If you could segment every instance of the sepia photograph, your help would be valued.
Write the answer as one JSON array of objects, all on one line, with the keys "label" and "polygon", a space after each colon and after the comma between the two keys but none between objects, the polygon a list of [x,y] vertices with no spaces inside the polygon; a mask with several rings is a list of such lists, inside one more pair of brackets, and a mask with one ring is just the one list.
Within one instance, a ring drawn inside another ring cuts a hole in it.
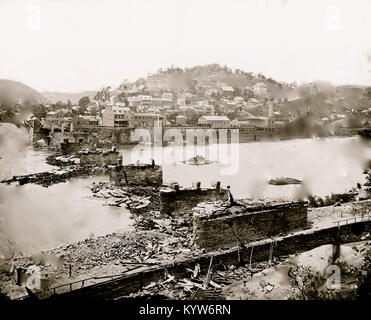
[{"label": "sepia photograph", "polygon": [[371,0],[0,0],[0,305],[74,304],[86,300],[126,307],[128,319],[223,315],[229,317],[261,300],[295,302],[370,301],[371,289]]}]

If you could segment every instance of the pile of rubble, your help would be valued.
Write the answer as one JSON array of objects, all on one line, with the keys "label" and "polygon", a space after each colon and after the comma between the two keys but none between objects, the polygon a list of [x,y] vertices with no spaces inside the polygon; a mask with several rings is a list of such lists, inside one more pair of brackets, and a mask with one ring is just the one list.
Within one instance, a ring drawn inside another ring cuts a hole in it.
[{"label": "pile of rubble", "polygon": [[56,153],[52,155],[51,155],[46,158],[46,162],[51,165],[61,167],[69,166],[74,165],[79,165],[80,163],[80,159],[78,156],[74,155],[69,156],[67,155],[61,155],[57,153]]},{"label": "pile of rubble", "polygon": [[230,208],[230,204],[226,202],[219,200],[218,201],[204,202],[198,203],[192,210],[193,216],[204,216],[213,217],[217,216],[222,215],[228,212],[228,208]]},{"label": "pile of rubble", "polygon": [[57,166],[60,168],[49,171],[19,176],[14,176],[10,179],[0,181],[0,183],[5,183],[9,184],[17,181],[21,185],[31,183],[41,185],[44,187],[48,187],[54,184],[61,183],[65,182],[72,178],[84,178],[93,175],[98,174],[108,174],[109,170],[109,167],[104,165],[88,166],[80,166],[80,161],[79,157],[74,155],[70,156],[66,156],[56,153],[47,157],[47,163],[51,165]]},{"label": "pile of rubble", "polygon": [[159,296],[167,299],[214,300],[224,299],[223,294],[223,289],[234,283],[243,279],[250,279],[254,276],[259,276],[265,270],[270,267],[278,264],[279,260],[272,260],[270,264],[264,263],[255,263],[248,265],[236,267],[235,265],[221,265],[225,269],[220,271],[220,266],[214,270],[213,261],[213,257],[211,257],[209,267],[201,270],[200,265],[196,263],[193,269],[186,268],[187,275],[178,279],[169,273],[166,273],[164,278],[156,282],[152,282],[146,286],[140,291],[121,298],[141,298]]},{"label": "pile of rubble", "polygon": [[[174,221],[158,219],[154,219],[152,226],[147,225],[149,220],[138,219],[136,230],[128,229],[104,236],[94,237],[46,251],[50,256],[60,257],[63,261],[63,265],[57,268],[51,265],[38,265],[42,274],[51,280],[50,284],[56,285],[60,283],[71,281],[68,275],[72,273],[74,279],[82,279],[91,277],[91,275],[104,277],[108,274],[121,274],[126,271],[153,266],[161,266],[169,263],[196,257],[205,252],[193,246],[192,233],[188,227],[180,226]],[[13,259],[13,270],[20,268],[24,270],[35,265],[34,259],[30,256],[20,256]],[[15,286],[14,280],[8,278],[7,283],[11,282],[10,288],[16,287],[18,296],[25,295],[21,287]]]},{"label": "pile of rubble", "polygon": [[[191,247],[186,235],[179,232],[173,235],[167,234],[157,231],[129,231],[127,230],[120,233],[114,233],[104,236],[86,239],[82,241],[49,251],[54,255],[63,256],[67,264],[72,264],[74,268],[81,269],[90,269],[99,266],[112,264],[131,265],[135,264],[140,265],[158,265],[183,258],[188,258],[196,256],[203,252],[203,250]],[[183,234],[183,238],[179,237]]]},{"label": "pile of rubble", "polygon": [[158,195],[158,190],[153,187],[141,187],[123,186],[119,187],[114,185],[109,182],[93,182],[90,188],[92,192],[94,197],[108,200],[106,204],[110,206],[115,206],[119,207],[123,206],[129,209],[133,213],[138,213],[143,214],[149,211],[161,210],[161,204]]},{"label": "pile of rubble", "polygon": [[232,205],[228,202],[220,200],[203,202],[198,203],[192,210],[193,216],[196,217],[206,217],[215,218],[221,216],[236,214],[242,213],[246,210],[250,209],[267,207],[279,204],[285,203],[283,199],[276,200],[264,199],[257,201],[246,199],[240,200],[236,203]]},{"label": "pile of rubble", "polygon": [[54,184],[61,183],[68,181],[69,179],[78,177],[81,178],[87,177],[93,174],[103,174],[107,173],[107,168],[103,167],[104,166],[91,168],[78,166],[71,166],[51,171],[19,176],[14,176],[10,179],[0,181],[0,183],[5,183],[9,184],[17,181],[21,185],[31,183],[48,187]]}]

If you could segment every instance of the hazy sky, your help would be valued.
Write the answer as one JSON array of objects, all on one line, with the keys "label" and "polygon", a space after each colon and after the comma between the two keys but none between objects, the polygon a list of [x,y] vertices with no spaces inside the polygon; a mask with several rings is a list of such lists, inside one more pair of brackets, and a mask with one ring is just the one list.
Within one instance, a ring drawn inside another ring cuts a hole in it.
[{"label": "hazy sky", "polygon": [[328,80],[334,83],[344,83],[371,84],[371,0],[225,0],[101,0],[0,0],[0,77],[21,81],[38,90],[77,91],[99,88],[104,85],[117,85],[124,79],[134,80],[161,67],[175,66],[186,67],[202,64],[215,63],[254,72],[261,72],[278,80],[303,82],[317,79]]}]

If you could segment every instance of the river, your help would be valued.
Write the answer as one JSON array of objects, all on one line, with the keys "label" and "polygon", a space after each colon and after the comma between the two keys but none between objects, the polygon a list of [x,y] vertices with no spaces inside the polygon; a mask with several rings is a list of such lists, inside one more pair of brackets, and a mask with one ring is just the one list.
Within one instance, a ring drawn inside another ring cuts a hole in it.
[{"label": "river", "polygon": [[[163,161],[163,176],[165,184],[176,181],[185,186],[190,186],[195,182],[200,181],[203,187],[208,187],[220,180],[223,187],[230,185],[234,198],[255,197],[293,198],[301,189],[301,185],[275,186],[267,184],[268,179],[282,176],[302,179],[308,191],[312,194],[322,196],[346,191],[355,186],[357,182],[363,183],[365,178],[362,172],[365,162],[371,158],[370,148],[357,137],[345,138],[306,139],[275,142],[257,142],[238,145],[234,172],[226,173],[221,170],[227,166],[220,163],[196,166],[182,163],[179,159],[170,162],[172,153],[183,152],[182,148],[169,146],[161,150],[166,156],[167,161]],[[0,185],[0,255],[8,255],[11,240],[14,244],[18,253],[28,253],[46,249],[81,240],[93,235],[103,235],[131,226],[130,213],[124,208],[103,206],[104,201],[92,198],[89,186],[93,178],[87,179],[75,179],[46,188],[36,185]],[[4,178],[10,176],[45,171],[55,168],[44,163],[48,152],[36,151],[31,148],[26,134],[18,129],[0,124],[0,176]],[[124,163],[137,161],[132,148],[124,148],[123,153]],[[217,154],[219,146],[213,145],[209,154]],[[98,178],[107,181],[107,177],[94,177],[95,182]],[[148,160],[155,155],[150,153]],[[141,162],[147,162],[144,156]]]},{"label": "river", "polygon": [[[302,187],[298,185],[275,186],[267,183],[271,178],[287,177],[299,179],[304,182],[306,193],[323,197],[332,193],[342,193],[347,191],[358,183],[364,183],[366,176],[362,173],[371,155],[370,143],[366,143],[358,137],[343,138],[334,137],[330,138],[300,139],[275,142],[256,142],[239,144],[234,151],[234,155],[228,163],[228,158],[233,148],[223,157],[219,156],[220,149],[226,146],[212,145],[208,154],[205,147],[201,147],[199,151],[186,150],[186,147],[168,146],[164,148],[163,157],[159,158],[163,166],[163,178],[165,183],[178,182],[183,186],[191,186],[198,182],[204,187],[209,187],[219,180],[222,186],[230,186],[233,195],[237,198],[251,197],[256,199],[262,197],[291,199],[301,193]],[[124,162],[134,162],[138,159],[143,162],[150,162],[151,157],[156,157],[156,150],[150,154],[148,148],[144,145],[142,152],[131,152],[124,150]],[[219,162],[203,165],[193,165],[182,162],[190,158],[192,154],[201,154],[211,160],[224,159],[224,164]],[[227,168],[231,172],[222,172]]]},{"label": "river", "polygon": [[[93,198],[89,187],[92,181],[108,181],[108,177],[96,177],[85,179],[72,179],[68,182],[56,184],[46,188],[38,185],[28,184],[21,186],[14,184],[6,185],[0,183],[0,256],[9,256],[14,245],[16,254],[27,254],[82,240],[91,236],[105,235],[129,227],[132,223],[129,210],[122,207],[105,206],[105,200]],[[45,163],[48,152],[42,151],[36,151],[31,148],[26,132],[12,125],[0,124],[0,180],[15,175],[20,175],[46,171],[56,168]]]}]

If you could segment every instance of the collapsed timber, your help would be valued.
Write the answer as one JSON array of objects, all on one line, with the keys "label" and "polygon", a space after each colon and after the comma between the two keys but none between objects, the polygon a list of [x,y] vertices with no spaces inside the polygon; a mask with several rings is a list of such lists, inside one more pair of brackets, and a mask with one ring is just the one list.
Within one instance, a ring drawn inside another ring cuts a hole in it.
[{"label": "collapsed timber", "polygon": [[72,178],[79,178],[86,177],[90,176],[94,174],[102,174],[107,173],[107,168],[103,167],[95,167],[93,168],[76,166],[61,169],[49,172],[44,172],[26,175],[18,176],[14,176],[10,179],[0,181],[0,183],[5,183],[9,184],[14,182],[18,182],[20,186],[29,183],[40,185],[44,187],[48,187],[54,184],[61,183],[65,182]]},{"label": "collapsed timber", "polygon": [[[244,248],[238,246],[230,249],[189,255],[185,258],[179,257],[174,262],[163,259],[157,263],[129,262],[123,260],[122,264],[128,263],[129,268],[122,272],[112,279],[86,286],[80,281],[75,281],[71,290],[69,284],[47,289],[36,293],[37,297],[41,299],[51,297],[58,299],[76,299],[80,298],[119,299],[131,297],[152,297],[160,294],[164,299],[180,298],[185,299],[219,299],[222,289],[231,284],[242,279],[248,282],[265,273],[267,269],[274,267],[285,261],[289,255],[304,252],[325,244],[334,244],[334,237],[339,240],[341,244],[352,242],[370,240],[371,222],[366,220],[346,225],[342,225],[340,229],[336,226],[319,230],[311,230],[301,231],[291,235],[258,241],[246,244]],[[272,285],[266,282],[262,289],[269,291],[273,289]],[[137,265],[137,269],[133,270],[132,265]]]},{"label": "collapsed timber", "polygon": [[[119,232],[106,236],[87,239],[67,246],[51,250],[51,254],[64,257],[65,263],[61,268],[55,269],[45,266],[40,266],[51,281],[55,275],[57,280],[53,281],[41,291],[36,293],[39,299],[47,298],[54,293],[60,298],[73,296],[118,299],[129,296],[153,296],[159,292],[168,298],[200,299],[199,295],[216,299],[222,287],[243,277],[252,277],[256,274],[280,263],[288,255],[306,251],[325,244],[345,243],[370,239],[370,200],[342,205],[329,212],[327,208],[310,209],[307,222],[312,226],[307,230],[276,230],[276,234],[267,236],[264,227],[256,228],[256,224],[266,224],[275,223],[275,215],[282,215],[279,210],[291,208],[290,204],[259,205],[255,210],[253,206],[233,206],[221,201],[201,203],[191,210],[196,219],[189,219],[190,216],[164,218],[162,211],[147,211],[152,218],[152,223],[141,226],[141,230]],[[294,203],[292,211],[287,218],[294,223],[300,223],[304,218],[302,205]],[[17,266],[32,266],[33,262],[25,257],[15,260]],[[198,230],[200,217],[210,222],[200,227],[204,230],[211,229],[210,234]],[[334,215],[327,225],[318,223],[330,213]],[[207,240],[201,238],[208,236],[213,239],[212,244],[218,246],[213,248]],[[245,231],[250,237],[245,239],[241,232]],[[215,259],[208,273],[211,258]],[[248,228],[250,223],[254,225],[252,229]],[[229,228],[230,221],[234,227]],[[136,216],[141,216],[139,211]]]}]

